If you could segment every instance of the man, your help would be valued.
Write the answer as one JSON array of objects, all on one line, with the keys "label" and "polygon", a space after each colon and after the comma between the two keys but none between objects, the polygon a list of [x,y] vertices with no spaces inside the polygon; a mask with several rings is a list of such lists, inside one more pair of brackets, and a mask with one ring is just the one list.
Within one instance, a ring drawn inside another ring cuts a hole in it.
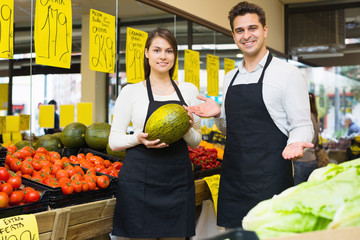
[{"label": "man", "polygon": [[247,2],[240,2],[228,13],[234,41],[245,57],[239,67],[229,72],[225,77],[223,89],[224,103],[220,108],[214,100],[201,96],[197,97],[205,103],[190,108],[192,112],[201,117],[215,117],[215,121],[221,131],[226,133],[226,142],[220,182],[217,221],[218,225],[228,228],[241,227],[243,218],[251,208],[261,201],[272,197],[293,185],[292,166],[290,160],[301,158],[305,148],[312,148],[313,127],[310,116],[307,82],[296,67],[272,56],[266,48],[265,40],[268,34],[268,27],[266,23],[265,14],[261,7]]},{"label": "man", "polygon": [[353,122],[353,118],[351,114],[347,114],[344,119],[344,126],[349,129],[348,130],[346,134],[346,136],[356,135],[360,133],[360,127]]}]

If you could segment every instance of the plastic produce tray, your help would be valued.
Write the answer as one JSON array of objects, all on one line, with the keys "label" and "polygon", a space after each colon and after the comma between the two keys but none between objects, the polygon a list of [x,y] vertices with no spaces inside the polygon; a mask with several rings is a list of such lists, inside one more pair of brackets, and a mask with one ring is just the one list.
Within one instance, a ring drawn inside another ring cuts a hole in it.
[{"label": "plastic produce tray", "polygon": [[[32,181],[34,184],[45,188],[50,191],[49,205],[51,209],[59,208],[91,202],[112,198],[115,194],[117,178],[109,175],[97,172],[96,174],[99,176],[102,175],[106,175],[109,177],[110,181],[108,188],[89,191],[85,192],[75,193],[67,195],[63,195],[61,187],[54,188],[42,183],[34,182],[36,181],[29,180],[27,181]],[[83,168],[86,173],[87,168]]]},{"label": "plastic produce tray", "polygon": [[105,153],[91,149],[87,148],[80,148],[78,153],[82,153],[86,155],[87,153],[91,153],[96,156],[102,157],[105,161],[106,159],[112,161],[110,162],[115,162],[119,161],[122,162],[123,160],[122,158],[109,155]]},{"label": "plastic produce tray", "polygon": [[5,162],[5,160],[7,153],[7,148],[1,147],[0,150],[0,165],[3,166],[4,166]]},{"label": "plastic produce tray", "polygon": [[22,185],[25,187],[32,187],[36,190],[40,192],[42,192],[39,201],[32,203],[27,203],[23,205],[13,206],[12,206],[5,208],[0,209],[0,214],[1,218],[7,217],[24,214],[28,214],[40,212],[48,210],[49,202],[51,193],[48,189],[48,188],[41,186],[37,184],[33,181],[31,181],[25,178],[22,178]]}]

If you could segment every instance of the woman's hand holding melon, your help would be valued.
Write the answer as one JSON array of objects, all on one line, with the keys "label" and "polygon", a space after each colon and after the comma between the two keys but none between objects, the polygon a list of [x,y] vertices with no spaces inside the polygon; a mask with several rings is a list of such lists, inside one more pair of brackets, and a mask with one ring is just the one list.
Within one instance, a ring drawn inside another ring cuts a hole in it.
[{"label": "woman's hand holding melon", "polygon": [[146,139],[148,137],[148,133],[145,133],[141,132],[137,134],[137,138],[139,142],[143,144],[148,148],[161,148],[168,147],[169,145],[164,143],[160,143],[160,139],[157,139],[153,141],[150,141]]},{"label": "woman's hand holding melon", "polygon": [[193,114],[189,108],[190,107],[188,107],[184,105],[183,106],[187,112],[188,115],[190,119],[189,122],[189,128],[187,132],[191,131],[190,130],[193,126],[194,122],[194,118]]}]

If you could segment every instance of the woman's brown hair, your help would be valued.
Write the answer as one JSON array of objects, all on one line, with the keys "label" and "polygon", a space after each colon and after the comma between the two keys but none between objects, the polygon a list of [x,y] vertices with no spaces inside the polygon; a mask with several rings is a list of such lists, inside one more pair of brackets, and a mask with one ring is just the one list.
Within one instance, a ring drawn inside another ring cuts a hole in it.
[{"label": "woman's brown hair", "polygon": [[[145,46],[146,47],[144,48],[149,50],[149,48],[154,38],[159,37],[160,37],[168,41],[168,42],[171,46],[173,50],[174,56],[174,64],[170,70],[169,71],[170,78],[172,78],[174,71],[176,63],[177,55],[178,55],[177,42],[173,34],[168,30],[164,28],[157,28],[151,32],[148,36]],[[151,67],[150,69],[149,60],[144,54],[144,65],[145,79],[149,78]]]},{"label": "woman's brown hair", "polygon": [[315,95],[313,93],[309,93],[310,107],[311,112],[315,117],[318,122],[318,113],[316,103]]}]

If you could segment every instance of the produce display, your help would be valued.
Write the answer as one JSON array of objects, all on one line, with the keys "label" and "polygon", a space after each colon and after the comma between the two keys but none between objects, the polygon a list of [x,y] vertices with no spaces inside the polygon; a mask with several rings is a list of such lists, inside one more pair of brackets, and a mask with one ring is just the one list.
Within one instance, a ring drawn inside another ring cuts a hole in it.
[{"label": "produce display", "polygon": [[167,104],[160,107],[155,111],[151,115],[148,120],[145,126],[145,133],[148,133],[148,140],[153,140],[160,139],[161,142],[169,144],[173,143],[177,141],[182,138],[189,128],[189,117],[186,110],[180,105],[176,104]]},{"label": "produce display", "polygon": [[243,228],[246,230],[251,230],[255,231],[261,239],[276,237],[305,232],[338,228],[348,226],[360,226],[360,208],[358,207],[360,202],[360,159],[348,161],[338,165],[330,164],[326,167],[320,168],[313,171],[308,180],[308,181],[288,189],[270,199],[261,202],[252,209],[243,220]]}]

